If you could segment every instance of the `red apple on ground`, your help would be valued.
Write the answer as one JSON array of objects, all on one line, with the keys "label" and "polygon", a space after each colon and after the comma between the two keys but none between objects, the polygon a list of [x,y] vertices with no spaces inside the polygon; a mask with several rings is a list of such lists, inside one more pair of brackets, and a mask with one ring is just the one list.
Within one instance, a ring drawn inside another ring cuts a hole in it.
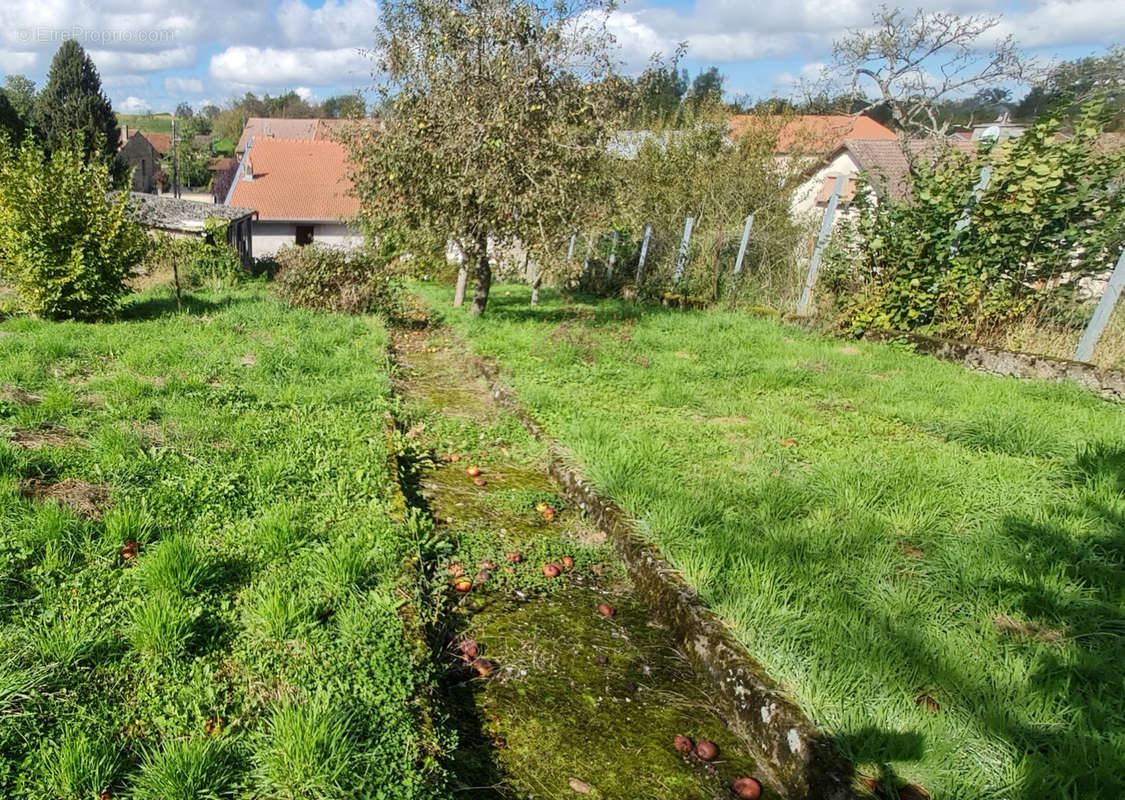
[{"label": "red apple on ground", "polygon": [[615,610],[612,606],[603,603],[598,606],[598,612],[602,615],[606,617],[611,617],[615,615]]},{"label": "red apple on ground", "polygon": [[549,578],[557,578],[561,573],[561,569],[559,565],[552,562],[544,565],[542,569],[543,575]]},{"label": "red apple on ground", "polygon": [[686,754],[691,752],[694,746],[693,740],[686,736],[681,734],[676,736],[673,741],[673,745],[676,750],[681,753]]},{"label": "red apple on ground", "polygon": [[762,787],[759,781],[751,777],[740,777],[734,781],[733,787],[738,797],[744,800],[756,800],[761,797]]},{"label": "red apple on ground", "polygon": [[453,581],[453,587],[459,592],[467,592],[471,590],[473,583],[468,577],[459,577]]},{"label": "red apple on ground", "polygon": [[718,754],[718,748],[714,743],[707,740],[701,740],[696,743],[694,752],[697,757],[704,761],[712,761]]},{"label": "red apple on ground", "polygon": [[466,469],[466,474],[472,477],[476,477],[480,475],[480,471],[479,467],[475,466],[471,466]]},{"label": "red apple on ground", "polygon": [[573,568],[574,564],[574,559],[570,556],[565,556],[560,559],[560,562],[563,568],[568,569]]}]

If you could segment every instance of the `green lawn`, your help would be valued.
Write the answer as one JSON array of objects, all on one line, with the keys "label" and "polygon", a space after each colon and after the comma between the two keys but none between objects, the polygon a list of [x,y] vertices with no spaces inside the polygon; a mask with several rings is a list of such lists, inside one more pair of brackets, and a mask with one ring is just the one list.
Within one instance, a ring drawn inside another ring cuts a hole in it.
[{"label": "green lawn", "polygon": [[[382,419],[389,404],[385,330],[379,321],[288,310],[256,289],[196,295],[182,316],[166,293],[133,298],[116,324],[90,325],[11,319],[0,322],[0,797],[94,799],[102,791],[139,800],[235,797],[420,797],[433,790],[411,704],[424,668],[413,664],[395,605],[407,543],[390,519]],[[61,495],[78,509],[49,499]]]},{"label": "green lawn", "polygon": [[[823,339],[773,320],[733,314],[673,312],[609,301],[587,302],[547,293],[543,305],[530,309],[525,286],[496,286],[483,320],[449,309],[446,316],[480,353],[498,358],[508,380],[550,432],[570,448],[596,486],[618,500],[793,697],[869,775],[918,782],[936,798],[1117,798],[1125,795],[1125,409],[1075,387],[991,377],[888,346]],[[448,309],[449,289],[424,284],[420,288],[435,308]]]},{"label": "green lawn", "polygon": [[137,129],[152,133],[171,133],[171,127],[172,115],[167,113],[133,114],[122,114],[117,114],[118,128],[126,124],[131,129]]}]

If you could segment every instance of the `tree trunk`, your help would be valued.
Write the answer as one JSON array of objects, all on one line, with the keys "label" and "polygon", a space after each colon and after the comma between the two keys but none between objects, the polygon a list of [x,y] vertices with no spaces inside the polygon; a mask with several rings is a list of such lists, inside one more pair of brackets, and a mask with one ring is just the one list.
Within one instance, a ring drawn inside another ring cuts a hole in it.
[{"label": "tree trunk", "polygon": [[477,260],[475,274],[475,292],[469,312],[470,316],[480,316],[485,312],[491,283],[491,269],[488,256],[487,245],[487,235],[478,237],[476,256]]},{"label": "tree trunk", "polygon": [[534,306],[538,304],[539,300],[539,293],[543,276],[542,271],[538,271],[532,283],[532,287],[530,305]]},{"label": "tree trunk", "polygon": [[459,268],[453,304],[454,307],[461,307],[464,303],[468,274],[467,254],[462,253],[462,259]]}]

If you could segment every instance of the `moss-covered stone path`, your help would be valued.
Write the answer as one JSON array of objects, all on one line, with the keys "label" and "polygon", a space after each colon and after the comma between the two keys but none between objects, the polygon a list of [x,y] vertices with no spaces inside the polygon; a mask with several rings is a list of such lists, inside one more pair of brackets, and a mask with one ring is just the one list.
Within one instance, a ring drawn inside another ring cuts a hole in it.
[{"label": "moss-covered stone path", "polygon": [[[567,505],[547,476],[545,450],[496,404],[472,367],[472,356],[447,328],[400,330],[395,334],[396,389],[404,404],[399,418],[414,453],[414,503],[432,517],[435,529],[425,556],[434,596],[446,598],[432,635],[445,669],[440,704],[459,737],[451,762],[457,797],[556,798],[736,798],[735,780],[758,774],[754,762],[711,710],[707,686],[638,600],[607,538]],[[717,755],[709,761],[673,747],[677,734],[717,745]],[[777,797],[767,784],[761,796]]]}]

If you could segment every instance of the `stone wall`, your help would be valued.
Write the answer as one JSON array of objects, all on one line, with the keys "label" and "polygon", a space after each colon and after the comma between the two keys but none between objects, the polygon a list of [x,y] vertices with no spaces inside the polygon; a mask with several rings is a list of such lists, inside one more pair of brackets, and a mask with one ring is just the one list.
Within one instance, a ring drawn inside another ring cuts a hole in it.
[{"label": "stone wall", "polygon": [[864,335],[866,339],[879,342],[905,341],[913,345],[916,352],[928,354],[941,359],[958,362],[970,368],[999,375],[1072,382],[1096,392],[1106,399],[1125,402],[1125,372],[1114,370],[1102,370],[1091,364],[999,349],[985,346],[932,338],[918,334],[897,331],[871,330]]}]

